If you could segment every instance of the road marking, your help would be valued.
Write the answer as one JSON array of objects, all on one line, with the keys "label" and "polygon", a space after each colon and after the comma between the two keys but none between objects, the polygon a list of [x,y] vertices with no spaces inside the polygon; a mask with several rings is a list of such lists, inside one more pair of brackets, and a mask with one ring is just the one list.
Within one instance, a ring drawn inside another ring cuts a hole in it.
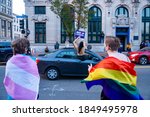
[{"label": "road marking", "polygon": [[[52,93],[51,94],[49,94],[49,96],[55,96],[55,93],[56,91],[64,91],[64,89],[63,88],[59,88],[58,86],[60,85],[57,84],[53,86],[53,88],[52,88]],[[58,88],[57,87],[58,87]]]},{"label": "road marking", "polygon": [[135,66],[135,68],[143,68],[147,69],[150,68],[150,65],[146,66]]},{"label": "road marking", "polygon": [[55,96],[56,94],[55,95],[56,91],[64,91],[64,89],[58,86],[60,85],[57,84],[55,85],[53,85],[52,89],[48,87],[47,88],[43,88],[44,91],[49,90],[52,92],[48,95],[51,96]]}]

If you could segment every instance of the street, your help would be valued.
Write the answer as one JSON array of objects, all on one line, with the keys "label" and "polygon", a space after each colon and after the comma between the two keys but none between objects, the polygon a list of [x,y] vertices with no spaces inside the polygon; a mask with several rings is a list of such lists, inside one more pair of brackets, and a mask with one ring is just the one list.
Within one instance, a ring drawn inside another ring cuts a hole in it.
[{"label": "street", "polygon": [[[69,78],[70,77],[64,78],[64,77],[58,80],[53,80],[55,81],[49,80],[47,79],[42,76],[41,77],[40,85],[39,100],[99,100],[100,96],[101,88],[100,86],[95,86],[90,89],[90,91],[87,91],[85,84],[81,84],[80,81],[83,78],[75,78],[77,77]],[[138,74],[137,86],[140,92],[144,99],[149,100],[150,100],[150,90],[149,92],[150,86],[150,76],[149,78],[150,72],[150,65],[142,66],[138,65],[136,66],[137,76]],[[7,95],[4,88],[3,84],[3,80],[5,71],[5,65],[0,65],[0,100],[5,100],[7,99]]]}]

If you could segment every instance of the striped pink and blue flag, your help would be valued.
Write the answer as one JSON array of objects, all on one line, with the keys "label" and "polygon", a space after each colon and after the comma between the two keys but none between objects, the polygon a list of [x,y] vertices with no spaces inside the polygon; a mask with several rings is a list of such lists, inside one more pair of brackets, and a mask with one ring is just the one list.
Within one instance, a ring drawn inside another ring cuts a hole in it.
[{"label": "striped pink and blue flag", "polygon": [[5,88],[7,92],[10,97],[16,100],[36,100],[38,95],[39,89],[40,76],[39,75],[37,65],[35,61],[29,56],[18,54],[16,55],[15,55],[7,62],[5,74],[4,83]]}]

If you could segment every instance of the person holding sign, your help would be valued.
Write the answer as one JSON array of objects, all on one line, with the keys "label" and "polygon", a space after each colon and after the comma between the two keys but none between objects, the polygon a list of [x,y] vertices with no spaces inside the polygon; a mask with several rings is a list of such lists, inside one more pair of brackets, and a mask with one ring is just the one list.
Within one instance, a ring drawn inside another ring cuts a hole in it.
[{"label": "person holding sign", "polygon": [[83,31],[76,30],[75,33],[75,40],[73,42],[74,47],[77,51],[77,54],[80,55],[78,56],[85,55],[85,52],[86,46],[84,38],[85,36],[85,32]]},{"label": "person holding sign", "polygon": [[85,41],[80,39],[78,36],[73,42],[74,47],[77,51],[77,54],[80,55],[85,55],[85,51],[86,47]]}]

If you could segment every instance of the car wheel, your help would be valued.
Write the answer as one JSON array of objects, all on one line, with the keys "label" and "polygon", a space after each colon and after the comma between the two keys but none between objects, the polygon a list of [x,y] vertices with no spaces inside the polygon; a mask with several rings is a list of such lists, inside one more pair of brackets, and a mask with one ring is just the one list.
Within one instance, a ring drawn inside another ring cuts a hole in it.
[{"label": "car wheel", "polygon": [[59,78],[59,72],[56,68],[52,67],[50,68],[48,68],[46,72],[46,77],[51,80],[55,80]]},{"label": "car wheel", "polygon": [[146,56],[142,56],[141,58],[140,56],[139,62],[141,65],[145,65],[148,64],[148,58]]}]

